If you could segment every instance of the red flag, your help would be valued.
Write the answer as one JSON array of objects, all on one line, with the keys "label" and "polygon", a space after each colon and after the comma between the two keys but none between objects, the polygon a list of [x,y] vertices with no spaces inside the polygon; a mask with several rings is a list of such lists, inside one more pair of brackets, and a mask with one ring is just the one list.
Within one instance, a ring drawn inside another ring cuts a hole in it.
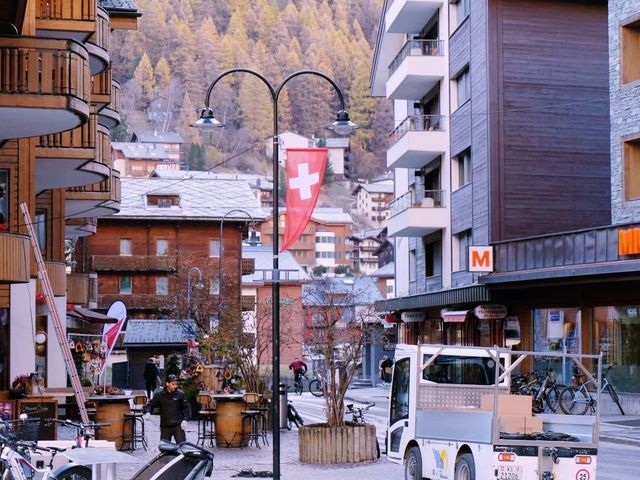
[{"label": "red flag", "polygon": [[323,181],[328,154],[328,148],[300,148],[298,149],[287,149],[287,156],[286,171],[287,175],[286,188],[286,199],[287,205],[285,235],[280,251],[284,251],[297,241],[305,228],[315,207]]},{"label": "red flag", "polygon": [[106,362],[112,351],[118,336],[122,330],[127,317],[126,307],[122,301],[115,301],[110,307],[107,313],[107,316],[118,319],[117,324],[105,324],[103,328],[102,344],[102,348],[104,356],[101,362],[101,368],[104,369]]}]

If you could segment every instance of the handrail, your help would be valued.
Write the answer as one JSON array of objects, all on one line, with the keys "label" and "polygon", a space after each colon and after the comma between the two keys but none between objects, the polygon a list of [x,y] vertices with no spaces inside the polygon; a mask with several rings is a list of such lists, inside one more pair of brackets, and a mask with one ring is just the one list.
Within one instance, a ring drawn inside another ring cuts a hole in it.
[{"label": "handrail", "polygon": [[389,205],[390,217],[392,217],[401,213],[410,208],[443,208],[444,204],[445,190],[424,190],[424,198],[416,198],[416,191],[410,191],[393,200]]},{"label": "handrail", "polygon": [[91,21],[95,19],[96,11],[96,0],[82,0],[71,2],[67,0],[40,0],[36,2],[36,18],[40,20],[62,20],[85,21]]},{"label": "handrail", "polygon": [[437,39],[410,39],[405,43],[389,65],[389,77],[393,74],[402,63],[407,56],[444,56],[444,41]]},{"label": "handrail", "polygon": [[403,135],[410,131],[436,131],[441,132],[445,131],[445,120],[443,115],[410,115],[403,120],[389,135],[389,144],[392,145],[398,141]]}]

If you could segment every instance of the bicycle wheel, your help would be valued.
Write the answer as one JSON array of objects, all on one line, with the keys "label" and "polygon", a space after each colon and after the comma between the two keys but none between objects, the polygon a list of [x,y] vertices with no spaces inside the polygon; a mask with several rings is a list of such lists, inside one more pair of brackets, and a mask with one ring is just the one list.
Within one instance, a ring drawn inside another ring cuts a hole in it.
[{"label": "bicycle wheel", "polygon": [[81,465],[75,465],[66,469],[61,473],[56,473],[56,480],[92,480],[92,473],[91,469],[85,466]]},{"label": "bicycle wheel", "polygon": [[619,409],[622,415],[626,415],[620,403],[619,397],[617,393],[611,384],[610,383],[607,387],[609,393],[613,401],[615,402]]},{"label": "bicycle wheel", "polygon": [[552,413],[557,413],[560,407],[560,391],[557,386],[548,387],[545,391],[544,398],[547,407]]},{"label": "bicycle wheel", "polygon": [[321,397],[323,394],[321,382],[317,379],[313,379],[309,384],[309,390],[312,395],[317,397]]},{"label": "bicycle wheel", "polygon": [[560,407],[565,414],[584,415],[589,407],[590,402],[590,398],[583,389],[575,389],[571,387],[567,387],[560,392]]}]

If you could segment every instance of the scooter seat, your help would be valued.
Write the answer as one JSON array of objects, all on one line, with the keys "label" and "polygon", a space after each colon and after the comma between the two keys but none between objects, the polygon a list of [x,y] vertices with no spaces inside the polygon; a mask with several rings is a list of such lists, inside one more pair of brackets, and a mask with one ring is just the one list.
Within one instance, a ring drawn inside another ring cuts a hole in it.
[{"label": "scooter seat", "polygon": [[175,454],[179,454],[179,445],[165,440],[161,440],[158,446],[159,451],[162,453]]}]

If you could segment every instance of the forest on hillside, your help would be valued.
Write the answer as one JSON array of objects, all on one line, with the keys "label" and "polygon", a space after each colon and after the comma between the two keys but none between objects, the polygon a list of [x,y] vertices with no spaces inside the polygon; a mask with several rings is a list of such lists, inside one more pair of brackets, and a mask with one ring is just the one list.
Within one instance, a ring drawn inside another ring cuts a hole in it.
[{"label": "forest on hillside", "polygon": [[[268,173],[270,166],[264,155],[264,146],[272,131],[272,103],[267,87],[250,74],[234,74],[217,84],[212,93],[211,107],[226,126],[215,133],[201,133],[190,126],[199,116],[209,84],[224,70],[236,67],[252,67],[276,85],[292,72],[302,69],[320,70],[333,78],[344,92],[351,117],[360,127],[351,138],[351,157],[356,176],[365,177],[381,174],[384,169],[387,135],[391,127],[388,101],[370,96],[369,79],[373,49],[383,0],[135,0],[141,13],[137,31],[115,31],[112,45],[113,77],[122,84],[122,124],[114,134],[116,140],[128,141],[135,129],[156,129],[160,131],[179,131],[186,142],[191,168],[209,168],[226,159],[225,168]],[[291,130],[306,136],[324,137],[333,134],[325,128],[334,121],[338,103],[336,93],[327,81],[308,75],[304,75],[290,81],[278,100],[280,131]]]}]

